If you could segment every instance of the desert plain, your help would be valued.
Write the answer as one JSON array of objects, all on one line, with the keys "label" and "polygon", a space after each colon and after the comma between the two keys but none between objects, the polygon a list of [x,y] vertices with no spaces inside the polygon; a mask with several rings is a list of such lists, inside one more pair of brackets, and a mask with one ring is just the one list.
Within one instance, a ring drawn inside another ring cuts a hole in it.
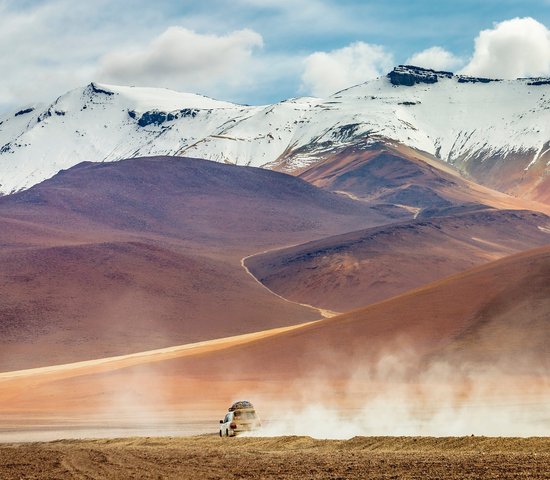
[{"label": "desert plain", "polygon": [[151,437],[93,440],[62,440],[50,443],[4,444],[0,446],[0,472],[3,479],[52,479],[63,478],[86,479],[165,479],[188,478],[207,479],[270,478],[293,479],[309,478],[330,479],[360,479],[369,478],[392,479],[515,479],[519,478],[540,479],[548,478],[548,465],[550,458],[548,438],[531,438],[527,439],[472,437],[437,438],[423,437],[355,437],[348,440],[317,440],[307,437],[247,438],[221,439],[211,435],[194,437]]}]

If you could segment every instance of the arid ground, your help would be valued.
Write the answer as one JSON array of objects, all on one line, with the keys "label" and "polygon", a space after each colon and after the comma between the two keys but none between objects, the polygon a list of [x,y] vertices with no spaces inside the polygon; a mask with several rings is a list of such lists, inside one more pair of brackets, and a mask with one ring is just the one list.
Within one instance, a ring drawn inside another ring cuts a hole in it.
[{"label": "arid ground", "polygon": [[102,440],[65,440],[48,443],[0,444],[0,475],[2,479],[121,479],[176,479],[258,478],[299,479],[308,478],[331,479],[480,479],[547,479],[550,475],[550,438],[501,438],[479,437],[440,438],[428,437],[355,437],[347,441],[329,440],[315,440],[308,437],[250,438],[221,438],[210,435],[184,438],[133,438]]}]

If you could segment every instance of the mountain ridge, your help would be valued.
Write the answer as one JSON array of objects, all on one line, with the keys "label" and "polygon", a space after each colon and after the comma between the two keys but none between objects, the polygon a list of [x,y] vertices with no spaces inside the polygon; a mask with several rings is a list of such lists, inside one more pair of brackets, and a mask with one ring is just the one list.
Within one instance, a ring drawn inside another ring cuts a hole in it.
[{"label": "mountain ridge", "polygon": [[548,119],[550,107],[550,80],[542,78],[507,80],[477,78],[410,66],[398,66],[387,75],[344,90],[324,99],[306,97],[289,99],[272,105],[258,106],[238,105],[192,94],[183,94],[164,89],[113,86],[96,83],[71,91],[45,106],[30,106],[0,117],[0,192],[4,194],[27,188],[81,161],[111,161],[139,156],[176,155],[208,159],[221,162],[264,167],[294,173],[323,159],[329,154],[351,146],[367,150],[379,142],[393,142],[407,146],[445,161],[476,181],[505,192],[546,202],[550,201],[550,184],[545,174],[550,158],[550,129]]}]

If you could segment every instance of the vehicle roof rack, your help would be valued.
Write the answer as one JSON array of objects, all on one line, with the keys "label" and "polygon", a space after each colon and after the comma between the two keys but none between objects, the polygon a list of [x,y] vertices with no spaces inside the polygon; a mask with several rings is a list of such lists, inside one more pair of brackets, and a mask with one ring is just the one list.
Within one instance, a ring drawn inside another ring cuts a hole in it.
[{"label": "vehicle roof rack", "polygon": [[233,411],[239,409],[254,409],[253,405],[248,401],[244,400],[242,401],[238,401],[234,403],[229,407],[228,411]]}]

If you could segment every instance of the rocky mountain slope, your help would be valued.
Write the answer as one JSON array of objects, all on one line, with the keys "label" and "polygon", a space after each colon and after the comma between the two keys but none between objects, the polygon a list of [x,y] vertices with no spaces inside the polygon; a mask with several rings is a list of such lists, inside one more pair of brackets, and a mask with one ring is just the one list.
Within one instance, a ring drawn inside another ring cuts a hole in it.
[{"label": "rocky mountain slope", "polygon": [[94,84],[69,92],[48,105],[28,106],[0,117],[0,192],[7,193],[29,187],[81,161],[106,161],[145,155],[183,155],[242,165],[262,166],[295,173],[344,148],[368,149],[382,141],[403,144],[448,162],[475,180],[501,190],[539,200],[550,201],[550,184],[546,175],[550,156],[550,79],[494,80],[468,77],[401,65],[387,75],[337,93],[325,99],[297,98],[266,106],[241,106],[189,94],[182,94],[161,89],[122,87]]}]

